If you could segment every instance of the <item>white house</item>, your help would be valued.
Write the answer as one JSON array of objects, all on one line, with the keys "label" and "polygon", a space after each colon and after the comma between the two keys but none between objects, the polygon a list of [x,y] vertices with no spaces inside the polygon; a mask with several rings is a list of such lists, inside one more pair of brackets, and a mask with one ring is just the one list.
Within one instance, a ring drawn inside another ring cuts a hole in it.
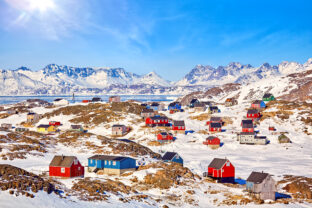
[{"label": "white house", "polygon": [[54,106],[64,106],[69,104],[69,101],[66,100],[61,98],[58,98],[54,100],[53,103]]}]

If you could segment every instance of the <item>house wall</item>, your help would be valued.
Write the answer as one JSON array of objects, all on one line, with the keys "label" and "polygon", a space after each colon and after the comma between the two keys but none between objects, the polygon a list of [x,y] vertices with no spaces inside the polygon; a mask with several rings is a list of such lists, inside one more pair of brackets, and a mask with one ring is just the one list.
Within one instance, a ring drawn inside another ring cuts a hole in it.
[{"label": "house wall", "polygon": [[255,135],[240,135],[239,133],[238,138],[240,142],[240,144],[254,144],[255,142],[254,137],[255,139]]},{"label": "house wall", "polygon": [[49,176],[62,177],[71,177],[71,172],[70,167],[64,167],[65,171],[63,174],[61,170],[63,167],[49,167]]},{"label": "house wall", "polygon": [[[259,184],[255,184],[251,182],[246,182],[246,189],[254,193],[259,193],[259,195],[260,199],[264,200],[268,199],[275,200],[275,192],[277,191],[276,187],[276,183],[274,179],[270,176],[267,177],[267,178],[263,180],[263,182]],[[248,189],[247,187],[248,185]]]},{"label": "house wall", "polygon": [[70,177],[74,177],[83,176],[84,174],[84,168],[77,159],[77,163],[75,165],[75,161],[72,165],[70,169]]}]

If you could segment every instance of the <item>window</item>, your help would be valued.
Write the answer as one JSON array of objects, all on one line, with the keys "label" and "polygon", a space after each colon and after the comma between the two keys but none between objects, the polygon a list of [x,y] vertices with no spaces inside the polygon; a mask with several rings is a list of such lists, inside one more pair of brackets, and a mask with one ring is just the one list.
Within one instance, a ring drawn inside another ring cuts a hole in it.
[{"label": "window", "polygon": [[74,165],[77,165],[78,164],[78,160],[76,158],[74,161]]},{"label": "window", "polygon": [[61,173],[65,173],[65,168],[61,168]]},{"label": "window", "polygon": [[78,171],[80,171],[80,169],[82,168],[78,167]]},{"label": "window", "polygon": [[114,161],[112,162],[114,166],[116,165],[116,161]]},{"label": "window", "polygon": [[108,161],[105,161],[105,164],[108,165]]},{"label": "window", "polygon": [[230,162],[227,162],[226,166],[230,166]]}]

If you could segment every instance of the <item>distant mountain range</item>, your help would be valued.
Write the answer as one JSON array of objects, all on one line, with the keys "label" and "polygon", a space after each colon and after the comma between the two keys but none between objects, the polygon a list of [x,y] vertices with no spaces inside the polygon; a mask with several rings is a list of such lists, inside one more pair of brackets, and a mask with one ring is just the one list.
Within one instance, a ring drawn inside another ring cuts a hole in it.
[{"label": "distant mountain range", "polygon": [[54,64],[47,65],[46,67],[38,71],[33,71],[25,67],[21,67],[15,70],[0,70],[0,95],[45,95],[68,94],[74,93],[79,94],[185,94],[196,91],[206,90],[210,88],[228,83],[235,83],[246,84],[272,77],[279,77],[294,73],[312,69],[312,58],[305,63],[301,64],[294,62],[283,62],[277,66],[272,66],[267,63],[262,64],[260,67],[254,67],[248,64],[244,65],[237,62],[232,62],[226,66],[220,66],[216,68],[209,66],[198,65],[194,68],[181,80],[177,82],[171,82],[164,79],[154,72],[143,75],[139,75],[126,71],[122,68],[94,68],[88,67],[82,68],[78,67],[62,66]]}]

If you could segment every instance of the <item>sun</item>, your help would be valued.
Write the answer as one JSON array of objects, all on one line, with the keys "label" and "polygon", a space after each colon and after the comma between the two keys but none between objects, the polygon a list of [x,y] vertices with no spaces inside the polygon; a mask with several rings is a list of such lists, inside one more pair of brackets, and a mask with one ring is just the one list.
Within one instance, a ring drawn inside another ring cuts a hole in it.
[{"label": "sun", "polygon": [[52,9],[56,6],[55,5],[53,0],[28,0],[29,5],[29,9],[34,11],[37,10],[41,12],[44,12],[48,10],[48,9]]}]

